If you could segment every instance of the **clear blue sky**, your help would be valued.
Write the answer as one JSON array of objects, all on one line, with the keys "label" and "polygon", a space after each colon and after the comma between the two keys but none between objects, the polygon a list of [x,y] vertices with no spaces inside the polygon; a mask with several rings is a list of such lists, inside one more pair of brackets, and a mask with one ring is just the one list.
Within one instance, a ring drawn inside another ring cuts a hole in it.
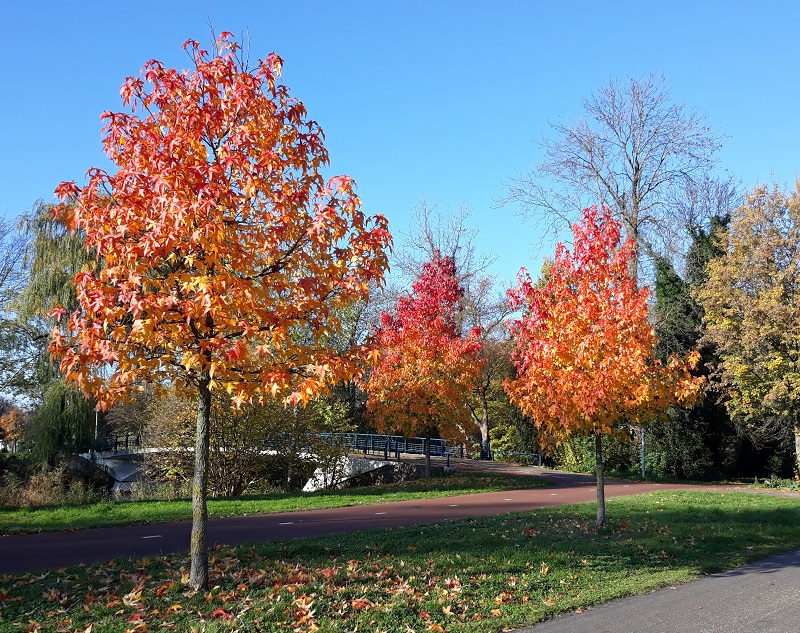
[{"label": "clear blue sky", "polygon": [[325,130],[334,172],[355,177],[366,212],[386,214],[396,235],[407,228],[411,211],[423,195],[446,209],[465,203],[473,209],[472,221],[480,230],[479,247],[500,256],[493,271],[509,281],[523,264],[537,272],[539,259],[530,248],[537,240],[533,227],[518,219],[511,208],[492,208],[503,192],[503,181],[542,158],[536,142],[549,133],[549,123],[579,115],[581,101],[610,77],[663,73],[676,101],[698,108],[717,131],[726,135],[720,163],[748,188],[765,181],[792,186],[800,171],[800,47],[796,46],[800,7],[796,2],[643,2],[435,1],[221,1],[49,2],[10,0],[0,10],[0,21],[4,26],[4,61],[0,69],[0,117],[4,150],[0,156],[0,214],[10,219],[30,209],[36,199],[50,200],[59,180],[82,180],[88,167],[105,165],[100,145],[100,112],[120,109],[119,88],[125,76],[138,74],[144,62],[154,58],[182,68],[189,62],[180,46],[188,37],[209,44],[209,22],[218,31],[249,32],[255,58],[275,50],[285,61],[283,80]]}]

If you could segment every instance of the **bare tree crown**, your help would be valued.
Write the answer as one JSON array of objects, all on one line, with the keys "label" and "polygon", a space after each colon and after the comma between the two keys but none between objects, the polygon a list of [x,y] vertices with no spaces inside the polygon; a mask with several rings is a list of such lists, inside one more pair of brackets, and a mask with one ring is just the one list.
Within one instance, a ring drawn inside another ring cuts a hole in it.
[{"label": "bare tree crown", "polygon": [[567,226],[576,219],[581,209],[593,204],[604,204],[614,209],[627,234],[650,256],[662,250],[664,236],[686,227],[675,202],[707,178],[708,173],[717,163],[716,154],[720,147],[720,138],[705,122],[705,117],[695,110],[673,102],[663,77],[648,76],[621,82],[613,78],[582,103],[585,116],[569,123],[553,125],[555,136],[540,143],[545,158],[530,171],[521,173],[507,184],[502,204],[518,204],[523,214],[534,219],[544,234],[551,234]]}]

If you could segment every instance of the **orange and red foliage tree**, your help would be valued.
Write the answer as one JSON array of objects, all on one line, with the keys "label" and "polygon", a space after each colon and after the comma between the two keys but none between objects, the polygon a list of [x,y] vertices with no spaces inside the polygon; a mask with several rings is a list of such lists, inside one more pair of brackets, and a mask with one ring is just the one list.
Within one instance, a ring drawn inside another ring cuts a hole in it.
[{"label": "orange and red foliage tree", "polygon": [[463,337],[457,327],[457,318],[460,308],[459,300],[464,292],[458,284],[454,260],[436,253],[433,260],[424,264],[420,276],[412,286],[412,293],[399,299],[392,315],[383,312],[374,339],[379,358],[364,386],[368,394],[367,411],[379,428],[385,431],[400,431],[407,435],[423,434],[426,438],[426,474],[430,473],[429,435],[436,430],[445,437],[468,426],[471,420],[468,404],[469,393],[477,386],[481,369],[479,329],[475,327]]},{"label": "orange and red foliage tree", "polygon": [[62,201],[54,213],[71,229],[82,231],[102,265],[97,273],[85,271],[75,277],[79,306],[63,330],[54,329],[50,348],[69,381],[97,399],[101,408],[134,395],[143,381],[198,396],[190,585],[200,587],[207,585],[206,496],[211,392],[229,393],[233,405],[273,398],[301,405],[333,384],[359,373],[367,350],[360,346],[340,355],[328,342],[339,326],[338,309],[368,297],[368,282],[382,283],[391,237],[383,216],[365,217],[351,179],[341,175],[326,182],[319,170],[329,164],[321,130],[279,80],[282,59],[272,53],[251,69],[237,56],[238,44],[224,31],[210,54],[190,39],[184,45],[194,64],[186,72],[165,67],[158,60],[146,63],[139,78],[129,77],[120,90],[127,113],[104,113],[104,150],[117,167],[115,174],[92,168],[82,189],[73,182],[59,184],[57,192]]},{"label": "orange and red foliage tree", "polygon": [[629,264],[634,255],[634,244],[630,239],[621,245],[620,228],[608,208],[591,207],[583,211],[580,222],[573,225],[574,247],[572,253],[562,244],[558,245],[554,261],[544,286],[536,286],[525,272],[520,273],[519,287],[508,292],[513,306],[522,309],[524,315],[511,323],[511,330],[516,342],[512,357],[517,370],[516,378],[507,380],[505,386],[510,398],[537,427],[545,443],[558,443],[575,434],[595,435],[598,508],[597,525],[605,524],[602,449],[602,435],[620,432],[632,425],[641,425],[664,411],[672,404],[692,405],[699,393],[704,379],[691,376],[690,369],[699,356],[692,354],[686,361],[674,357],[665,365],[654,359],[655,333],[647,320],[649,289],[638,289]]},{"label": "orange and red foliage tree", "polygon": [[13,443],[14,449],[19,440],[22,439],[24,432],[24,417],[21,411],[15,407],[10,407],[7,411],[0,415],[0,440],[3,440],[7,446]]}]

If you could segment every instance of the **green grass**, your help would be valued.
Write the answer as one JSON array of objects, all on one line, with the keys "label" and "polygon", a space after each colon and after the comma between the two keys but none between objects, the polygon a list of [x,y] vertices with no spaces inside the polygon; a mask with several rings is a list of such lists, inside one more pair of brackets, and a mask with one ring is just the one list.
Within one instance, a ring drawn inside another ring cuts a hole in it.
[{"label": "green grass", "polygon": [[188,559],[182,555],[127,561],[0,579],[0,631],[90,631],[114,633],[139,630],[230,632],[318,631],[322,633],[436,631],[480,633],[524,626],[565,611],[581,609],[603,601],[693,579],[701,575],[800,546],[800,505],[797,500],[747,493],[719,493],[674,491],[608,500],[609,526],[599,531],[594,526],[595,506],[587,504],[429,525],[219,549],[211,552],[211,590],[195,593],[186,587]]},{"label": "green grass", "polygon": [[[323,491],[311,493],[292,493],[213,499],[208,500],[209,517],[223,517],[329,508],[487,492],[546,486],[550,484],[544,480],[526,476],[462,474],[453,473],[435,476],[428,480],[417,480],[382,486],[377,486],[337,491]],[[103,502],[94,504],[28,508],[0,509],[0,534],[23,533],[175,521],[191,519],[191,506],[189,500],[165,501]]]}]

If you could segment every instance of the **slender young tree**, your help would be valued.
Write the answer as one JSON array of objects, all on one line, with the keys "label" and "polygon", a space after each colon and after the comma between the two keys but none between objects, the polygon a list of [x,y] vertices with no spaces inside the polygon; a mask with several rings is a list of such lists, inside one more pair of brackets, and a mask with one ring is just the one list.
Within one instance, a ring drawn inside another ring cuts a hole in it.
[{"label": "slender young tree", "polygon": [[[51,347],[69,381],[98,399],[100,408],[134,396],[144,380],[160,387],[170,383],[178,393],[194,392],[197,402],[190,586],[207,587],[206,500],[212,391],[227,394],[233,405],[279,399],[298,406],[358,371],[366,350],[360,346],[338,354],[327,342],[338,329],[337,309],[367,298],[369,281],[382,282],[391,238],[384,217],[365,218],[351,179],[342,175],[325,182],[320,170],[329,163],[321,130],[278,78],[283,61],[273,53],[250,68],[237,56],[238,44],[224,31],[210,53],[191,40],[184,44],[193,66],[184,72],[150,60],[139,77],[128,77],[120,91],[128,113],[104,113],[104,149],[117,168],[116,174],[91,168],[87,185],[80,189],[73,181],[59,184],[56,214],[70,229],[84,232],[86,248],[95,252],[103,267],[75,276],[78,304],[64,330],[53,330]],[[52,312],[64,316],[64,308]]]},{"label": "slender young tree", "polygon": [[401,430],[404,434],[423,434],[426,438],[426,477],[430,475],[430,437],[433,430],[448,435],[463,429],[471,421],[467,402],[470,392],[477,386],[481,368],[479,331],[476,327],[463,338],[457,326],[462,290],[457,281],[455,262],[449,257],[441,257],[437,251],[432,261],[425,263],[410,295],[400,298],[392,315],[384,312],[375,336],[375,350],[379,358],[364,386],[368,394],[367,410],[378,426],[387,431]]},{"label": "slender young tree", "polygon": [[654,359],[656,339],[648,320],[648,289],[639,289],[628,265],[635,252],[631,238],[621,244],[620,224],[614,220],[609,209],[593,207],[584,210],[580,222],[573,225],[574,247],[572,253],[559,243],[546,283],[536,286],[524,271],[520,274],[519,287],[510,291],[511,303],[525,314],[512,323],[512,332],[517,344],[512,356],[518,376],[505,382],[510,399],[537,425],[545,443],[558,443],[576,434],[594,435],[597,479],[597,525],[605,525],[605,509],[602,440],[604,435],[619,433],[633,424],[641,425],[673,403],[690,404],[698,395],[703,379],[690,376],[688,363],[673,357],[666,365]]}]

